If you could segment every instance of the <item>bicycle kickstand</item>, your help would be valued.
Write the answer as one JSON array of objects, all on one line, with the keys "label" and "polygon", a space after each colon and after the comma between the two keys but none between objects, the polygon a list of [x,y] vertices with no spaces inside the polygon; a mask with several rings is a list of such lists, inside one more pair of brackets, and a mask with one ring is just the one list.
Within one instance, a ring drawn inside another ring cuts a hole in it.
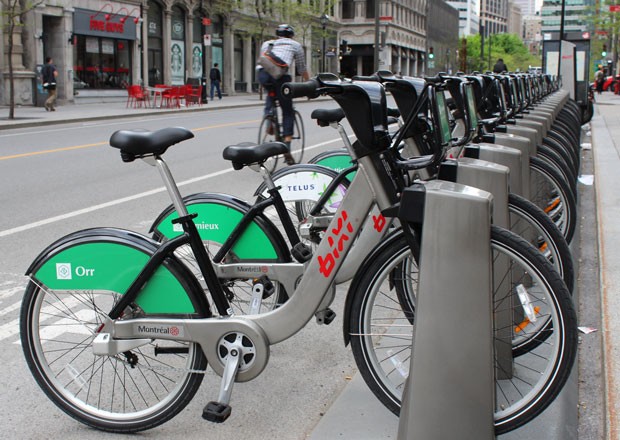
[{"label": "bicycle kickstand", "polygon": [[202,417],[210,422],[219,423],[223,423],[231,414],[231,407],[229,404],[236,375],[239,368],[243,354],[243,347],[240,340],[238,340],[228,346],[229,350],[226,359],[226,363],[222,377],[220,392],[218,397],[218,401],[211,401],[204,407]]}]

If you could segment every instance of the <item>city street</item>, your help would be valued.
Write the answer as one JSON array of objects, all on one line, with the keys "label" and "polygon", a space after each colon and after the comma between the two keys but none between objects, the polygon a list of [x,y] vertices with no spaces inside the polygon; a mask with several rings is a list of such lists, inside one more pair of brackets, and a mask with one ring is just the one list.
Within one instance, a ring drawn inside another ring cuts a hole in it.
[{"label": "city street", "polygon": [[[26,365],[19,342],[19,309],[25,281],[24,273],[34,258],[49,244],[72,231],[97,226],[115,226],[147,234],[151,222],[169,202],[157,171],[143,162],[122,163],[118,150],[108,147],[108,139],[115,130],[132,128],[153,129],[169,126],[183,126],[192,130],[197,137],[170,148],[165,156],[183,195],[203,191],[225,192],[249,201],[261,178],[247,168],[237,172],[220,156],[223,146],[255,140],[261,111],[256,97],[244,96],[210,104],[199,111],[180,110],[163,114],[125,108],[124,102],[110,105],[98,113],[92,105],[65,106],[53,114],[35,108],[21,109],[21,121],[7,122],[0,131],[0,198],[4,214],[0,219],[0,337],[0,362],[6,367],[0,383],[4,398],[0,400],[4,437],[14,439],[136,439],[132,436],[106,434],[86,427],[68,417],[52,404],[35,382]],[[147,439],[221,439],[239,436],[249,439],[373,440],[395,438],[399,420],[376,400],[358,374],[349,348],[342,343],[342,308],[345,290],[340,287],[333,308],[339,315],[330,326],[319,326],[312,320],[300,334],[272,347],[269,365],[255,381],[235,384],[231,403],[233,410],[231,418],[221,426],[201,419],[203,405],[217,398],[221,381],[209,372],[193,401],[174,420],[138,436]],[[602,331],[581,336],[580,360],[562,394],[543,414],[524,427],[499,437],[505,440],[520,439],[597,440],[603,437],[605,404],[601,347]],[[581,309],[580,325],[602,329],[598,281],[596,222],[587,214],[599,210],[592,186],[580,185],[581,229],[572,247],[579,269],[578,293]],[[296,105],[304,117],[307,139],[305,160],[326,149],[341,146],[336,133],[328,128],[318,128],[308,116],[314,108],[333,108],[336,104],[326,99],[317,101],[300,100]],[[582,141],[599,145],[603,153],[611,143],[598,110],[591,126],[598,135],[597,142],[586,135]],[[593,174],[593,150],[582,150],[582,174]],[[603,97],[611,101],[601,102],[611,122],[614,98]],[[616,173],[600,174],[602,180]],[[602,221],[600,227],[611,223]]]},{"label": "city street", "polygon": [[[236,171],[220,157],[222,148],[227,145],[256,139],[261,112],[259,107],[152,116],[137,119],[98,121],[0,131],[0,199],[4,213],[0,219],[0,348],[0,363],[5,367],[0,383],[3,394],[0,405],[4,438],[23,439],[99,439],[110,437],[73,421],[52,404],[35,382],[26,365],[19,342],[18,323],[20,302],[26,281],[23,275],[32,260],[50,243],[72,231],[95,226],[112,226],[125,228],[146,234],[152,221],[169,203],[157,171],[141,161],[122,163],[118,150],[108,147],[109,136],[117,129],[135,128],[154,129],[166,126],[183,126],[192,130],[197,137],[170,148],[165,156],[183,194],[204,191],[226,192],[250,200],[261,178],[249,169]],[[232,401],[233,414],[226,424],[215,425],[201,419],[203,405],[217,398],[220,382],[210,372],[192,403],[175,420],[143,434],[139,438],[187,439],[204,437],[207,431],[211,439],[240,438],[303,438],[316,424],[325,408],[347,383],[354,371],[352,356],[343,343],[340,316],[329,326],[320,327],[312,321],[299,335],[273,347],[271,361],[264,373],[255,381],[235,385]],[[306,123],[307,159],[325,149],[339,146],[336,132],[328,128],[317,128],[308,117],[313,108],[335,106],[330,101],[304,102],[297,105]],[[341,310],[343,297],[339,295],[334,310]]]}]

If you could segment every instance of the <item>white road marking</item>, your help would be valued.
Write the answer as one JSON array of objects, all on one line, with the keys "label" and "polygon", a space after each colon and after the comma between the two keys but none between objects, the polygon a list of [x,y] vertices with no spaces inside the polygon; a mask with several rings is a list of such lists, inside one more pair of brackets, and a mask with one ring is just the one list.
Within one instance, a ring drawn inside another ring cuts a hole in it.
[{"label": "white road marking", "polygon": [[[4,237],[8,236],[60,221],[99,210],[107,208],[138,199],[160,193],[166,191],[164,186],[159,188],[100,204],[42,220],[2,231],[0,231],[0,237]],[[184,181],[177,184],[180,187],[229,173],[235,171],[231,168],[190,179]],[[305,150],[311,150],[341,140],[340,138],[327,141],[307,147]]]}]

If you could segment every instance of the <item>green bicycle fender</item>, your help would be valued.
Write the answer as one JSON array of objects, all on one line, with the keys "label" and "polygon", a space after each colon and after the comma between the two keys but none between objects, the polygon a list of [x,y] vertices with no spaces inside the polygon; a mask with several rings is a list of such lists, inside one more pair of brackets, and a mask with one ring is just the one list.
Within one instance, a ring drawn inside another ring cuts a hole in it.
[{"label": "green bicycle fender", "polygon": [[[244,213],[241,208],[215,198],[211,200],[207,199],[189,201],[187,207],[188,213],[198,215],[194,220],[202,240],[223,244],[243,217]],[[273,243],[257,223],[253,221],[241,235],[232,248],[232,252],[241,260],[278,260],[278,255]],[[159,217],[153,229],[168,239],[181,235],[182,231],[180,225],[171,223],[178,216],[175,210]]]},{"label": "green bicycle fender", "polygon": [[[132,243],[127,241],[127,235],[121,237],[123,230],[103,229],[94,229],[91,236],[82,234],[66,237],[40,255],[28,272],[31,277],[48,289],[72,294],[83,292],[86,296],[101,292],[112,292],[123,294],[140,273],[153,251],[144,246],[144,243]],[[163,264],[156,271],[140,292],[135,301],[146,314],[198,314],[197,305],[193,303],[179,279]],[[102,231],[111,235],[103,236]]]},{"label": "green bicycle fender", "polygon": [[[322,158],[313,163],[320,165],[330,168],[340,173],[344,170],[352,166],[351,158],[347,153],[340,155],[333,155]],[[352,181],[356,173],[355,170],[347,175],[347,180]]]}]

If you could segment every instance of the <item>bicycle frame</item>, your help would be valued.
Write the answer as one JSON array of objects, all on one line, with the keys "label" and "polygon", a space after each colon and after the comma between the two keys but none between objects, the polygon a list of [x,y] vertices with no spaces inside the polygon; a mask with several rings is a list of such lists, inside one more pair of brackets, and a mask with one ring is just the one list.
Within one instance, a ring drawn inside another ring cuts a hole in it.
[{"label": "bicycle frame", "polygon": [[[231,331],[248,335],[254,345],[256,356],[252,364],[237,373],[236,381],[251,380],[263,371],[269,357],[269,345],[284,341],[302,329],[319,308],[328,293],[342,264],[370,211],[375,199],[380,208],[384,209],[392,205],[394,195],[388,194],[381,183],[383,179],[379,175],[372,157],[359,158],[359,169],[329,227],[327,235],[321,242],[306,270],[299,266],[303,275],[291,298],[282,306],[265,314],[223,318],[187,319],[145,318],[116,321],[110,318],[106,321],[93,345],[96,355],[114,355],[123,350],[131,342],[122,340],[140,339],[147,341],[156,331],[158,338],[178,341],[195,342],[200,345],[213,369],[219,374],[223,374],[225,366],[220,359],[217,349],[217,342]],[[176,188],[171,176],[161,173],[175,205],[182,210],[182,198],[170,188]],[[127,304],[135,298],[144,277],[140,276],[126,292],[124,300]],[[201,244],[197,247],[206,253],[197,232],[190,227],[187,233]],[[170,248],[185,243],[187,239],[174,241]],[[218,287],[211,291],[212,296],[217,296],[221,291]],[[284,264],[280,266],[290,268],[292,264]],[[205,279],[211,278],[206,270]],[[368,197],[367,194],[375,194],[375,198]],[[217,277],[212,280],[218,286]],[[228,265],[222,265],[221,270]]]}]

